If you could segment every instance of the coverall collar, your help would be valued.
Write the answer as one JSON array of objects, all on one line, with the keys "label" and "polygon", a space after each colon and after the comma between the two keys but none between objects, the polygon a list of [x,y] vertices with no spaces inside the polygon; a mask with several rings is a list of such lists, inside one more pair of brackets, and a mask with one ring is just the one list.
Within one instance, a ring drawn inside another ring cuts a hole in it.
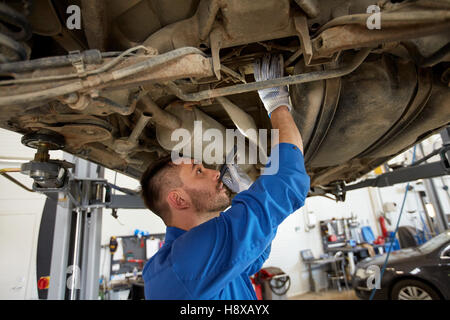
[{"label": "coverall collar", "polygon": [[173,241],[183,234],[187,232],[188,231],[175,227],[167,227],[166,230],[165,242],[166,244],[169,243],[173,242]]}]

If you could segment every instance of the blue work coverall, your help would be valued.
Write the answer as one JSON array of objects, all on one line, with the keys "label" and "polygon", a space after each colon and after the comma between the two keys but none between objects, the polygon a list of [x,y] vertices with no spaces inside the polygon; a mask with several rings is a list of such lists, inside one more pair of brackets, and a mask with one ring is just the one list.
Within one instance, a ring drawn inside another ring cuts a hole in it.
[{"label": "blue work coverall", "polygon": [[174,227],[167,227],[165,243],[153,257],[146,264],[143,271],[146,299],[235,300],[256,300],[256,294],[249,278],[253,274],[258,272],[269,255],[271,243],[275,236],[278,226],[284,219],[303,205],[309,189],[310,181],[304,166],[304,159],[300,150],[294,144],[282,143],[274,147],[273,153],[279,151],[279,171],[273,175],[262,175],[253,183],[249,189],[236,195],[232,201],[232,205],[218,217],[212,219],[187,231]]}]

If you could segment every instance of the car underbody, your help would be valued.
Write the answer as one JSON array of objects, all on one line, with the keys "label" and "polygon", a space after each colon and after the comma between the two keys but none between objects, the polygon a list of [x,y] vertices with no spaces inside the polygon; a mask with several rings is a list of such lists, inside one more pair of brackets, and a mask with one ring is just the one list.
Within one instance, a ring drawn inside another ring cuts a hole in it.
[{"label": "car underbody", "polygon": [[[260,129],[271,129],[270,120],[255,90],[289,84],[293,116],[303,138],[305,163],[311,179],[311,195],[330,193],[337,184],[352,182],[444,127],[450,122],[450,0],[379,1],[378,7],[381,11],[379,28],[369,28],[369,21],[376,22],[376,11],[367,13],[374,0],[263,0],[82,0],[78,1],[16,0],[0,7],[0,22],[6,19],[0,38],[0,127],[23,134],[39,133],[61,135],[65,138],[64,151],[138,179],[150,163],[170,152],[170,132],[179,127],[192,131],[193,120],[203,120],[203,126],[222,130],[244,126]],[[267,53],[283,55],[286,77],[258,83],[254,81],[252,63]],[[81,28],[68,29],[70,15],[67,10],[71,4],[81,8]],[[230,104],[234,113],[223,104]]]}]

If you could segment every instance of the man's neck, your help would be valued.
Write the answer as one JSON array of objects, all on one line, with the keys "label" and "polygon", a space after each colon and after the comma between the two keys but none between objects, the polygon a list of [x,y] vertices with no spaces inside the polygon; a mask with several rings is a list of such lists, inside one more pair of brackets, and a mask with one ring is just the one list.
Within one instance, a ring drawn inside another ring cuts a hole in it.
[{"label": "man's neck", "polygon": [[193,228],[198,226],[220,215],[220,211],[216,212],[200,213],[202,214],[196,213],[187,214],[179,215],[183,218],[177,219],[170,224],[171,227],[176,227],[183,230],[188,231]]}]

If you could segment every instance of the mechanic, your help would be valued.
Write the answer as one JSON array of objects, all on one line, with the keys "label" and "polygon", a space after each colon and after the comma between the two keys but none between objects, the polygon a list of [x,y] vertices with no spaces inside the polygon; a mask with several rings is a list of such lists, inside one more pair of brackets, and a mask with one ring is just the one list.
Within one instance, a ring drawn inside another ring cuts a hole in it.
[{"label": "mechanic", "polygon": [[[269,254],[278,226],[283,220],[302,206],[309,190],[310,181],[304,166],[303,149],[301,136],[290,112],[291,108],[287,86],[257,91],[269,115],[273,129],[279,129],[279,144],[272,146],[272,153],[278,152],[279,169],[277,173],[272,175],[262,175],[247,189],[237,194],[231,202],[229,190],[223,185],[219,171],[208,169],[201,164],[190,163],[174,164],[169,157],[154,162],[141,177],[142,196],[147,207],[161,218],[167,226],[165,243],[159,250],[146,264],[143,271],[146,299],[212,299],[229,300],[233,299],[252,300],[257,298],[249,277],[259,271]],[[259,81],[281,77],[283,69],[281,56],[266,56],[260,61],[255,62],[255,80]],[[241,191],[243,184],[234,165],[226,165],[232,178],[228,185],[232,191]]]}]

